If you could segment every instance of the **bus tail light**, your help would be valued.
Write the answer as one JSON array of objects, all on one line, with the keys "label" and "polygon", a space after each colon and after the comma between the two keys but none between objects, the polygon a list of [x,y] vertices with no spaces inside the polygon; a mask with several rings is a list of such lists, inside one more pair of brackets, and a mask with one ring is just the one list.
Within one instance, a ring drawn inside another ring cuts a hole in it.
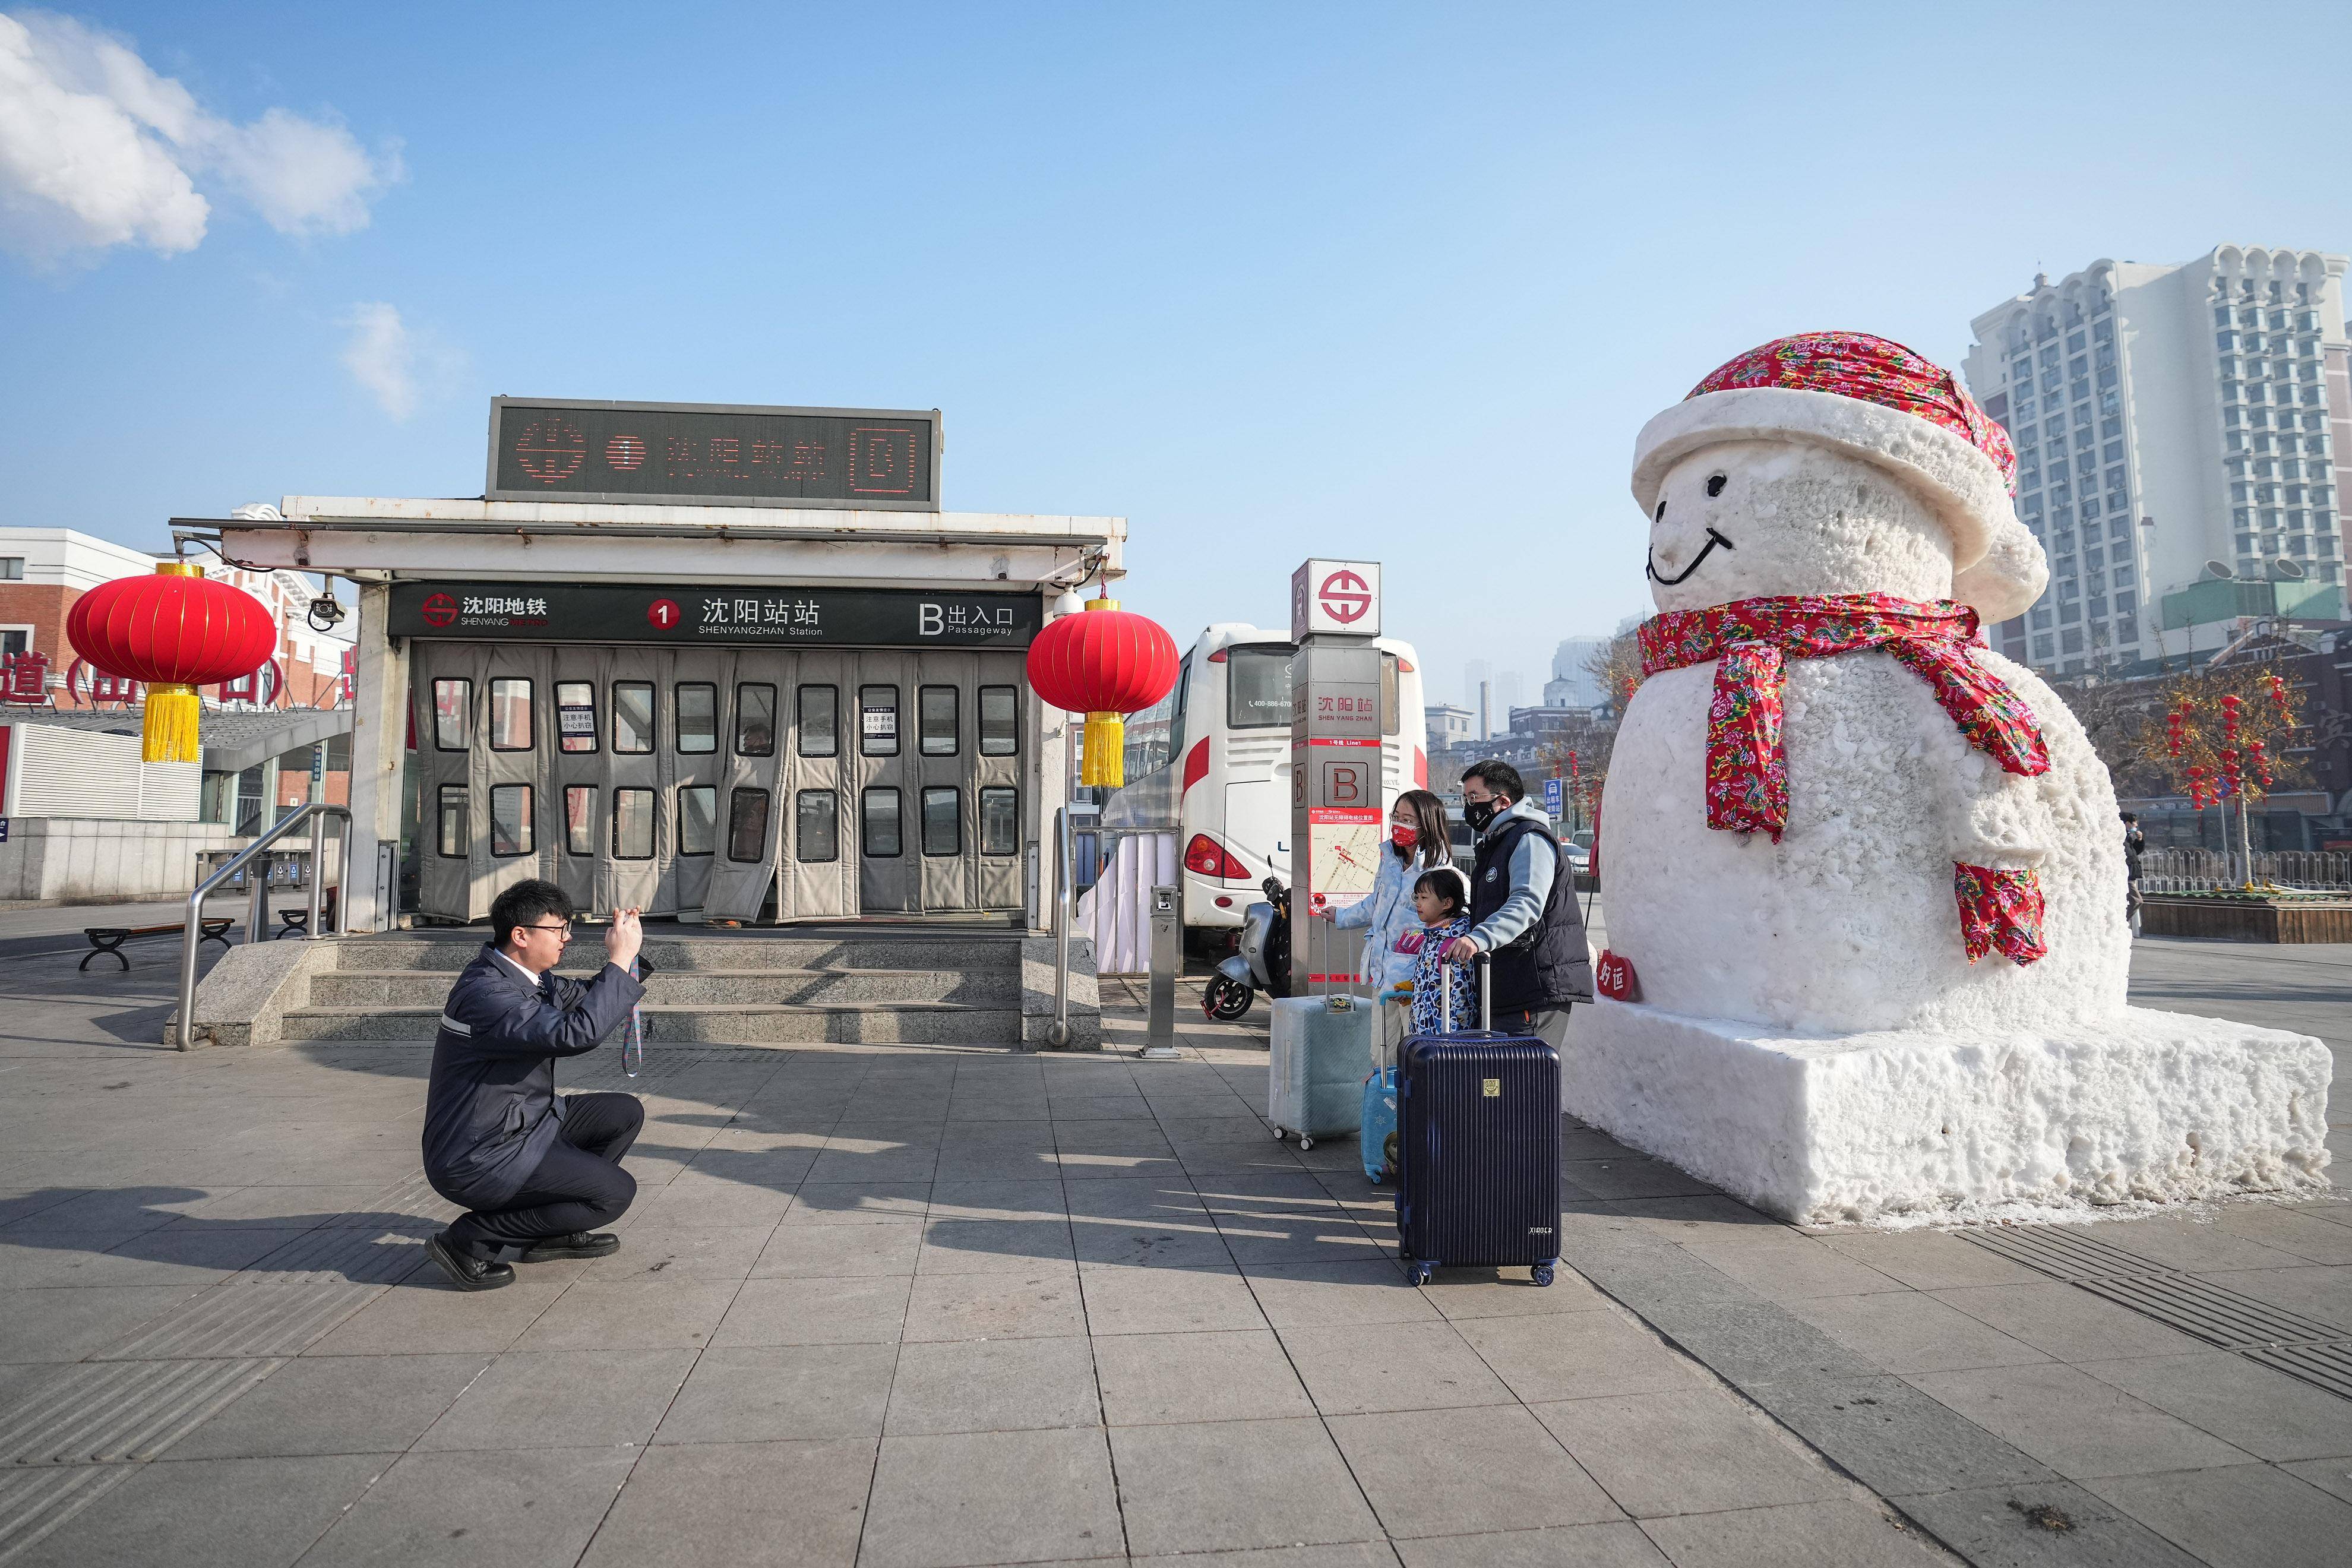
[{"label": "bus tail light", "polygon": [[1188,844],[1183,860],[1185,869],[1196,875],[1220,879],[1246,879],[1250,873],[1237,857],[1205,834],[1195,834]]}]

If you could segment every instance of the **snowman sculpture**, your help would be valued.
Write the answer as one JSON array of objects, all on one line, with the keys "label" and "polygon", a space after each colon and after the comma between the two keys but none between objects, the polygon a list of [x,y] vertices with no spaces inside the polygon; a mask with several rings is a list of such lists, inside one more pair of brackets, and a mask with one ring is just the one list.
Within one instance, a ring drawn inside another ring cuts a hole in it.
[{"label": "snowman sculpture", "polygon": [[1567,1059],[1570,1110],[1795,1222],[1831,1223],[2287,1190],[2323,1184],[2329,1052],[2307,1037],[2126,1005],[2130,949],[2120,827],[2111,782],[2077,721],[2041,679],[1981,645],[1979,626],[2023,613],[2048,580],[2043,552],[2010,505],[2014,458],[2005,434],[1945,372],[1895,343],[1860,333],[1815,333],[1777,341],[1728,363],[1640,433],[1632,487],[1651,527],[1648,573],[1658,614],[1639,633],[1645,673],[1616,738],[1601,817],[1610,988],[1624,994],[1575,1012]]}]

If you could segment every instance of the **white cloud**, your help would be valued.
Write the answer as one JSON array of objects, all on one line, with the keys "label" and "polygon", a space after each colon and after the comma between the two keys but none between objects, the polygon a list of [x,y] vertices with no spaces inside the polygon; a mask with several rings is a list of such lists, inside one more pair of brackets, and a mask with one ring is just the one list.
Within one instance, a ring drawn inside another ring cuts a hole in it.
[{"label": "white cloud", "polygon": [[274,107],[243,126],[207,112],[179,81],[155,74],[128,44],[68,18],[29,12],[0,16],[0,245],[38,260],[134,243],[168,256],[192,249],[204,238],[212,207],[198,184],[249,205],[278,232],[297,237],[346,233],[366,226],[371,198],[404,175],[395,145],[371,155],[341,125]]},{"label": "white cloud", "polygon": [[352,331],[341,359],[353,377],[394,420],[404,421],[415,412],[417,403],[417,346],[395,306],[383,302],[365,302],[352,308],[341,320]]}]

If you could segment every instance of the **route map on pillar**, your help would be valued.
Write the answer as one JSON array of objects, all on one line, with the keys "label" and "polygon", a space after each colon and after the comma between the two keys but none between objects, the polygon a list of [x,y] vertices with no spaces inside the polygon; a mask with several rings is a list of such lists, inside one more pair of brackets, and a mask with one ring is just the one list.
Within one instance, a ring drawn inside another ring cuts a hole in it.
[{"label": "route map on pillar", "polygon": [[1308,905],[1311,911],[1341,909],[1370,896],[1373,889],[1382,842],[1382,813],[1376,809],[1316,807],[1309,809]]},{"label": "route map on pillar", "polygon": [[500,397],[493,399],[486,499],[493,500],[570,500],[604,503],[810,507],[877,510],[938,510],[939,412],[616,403]]}]

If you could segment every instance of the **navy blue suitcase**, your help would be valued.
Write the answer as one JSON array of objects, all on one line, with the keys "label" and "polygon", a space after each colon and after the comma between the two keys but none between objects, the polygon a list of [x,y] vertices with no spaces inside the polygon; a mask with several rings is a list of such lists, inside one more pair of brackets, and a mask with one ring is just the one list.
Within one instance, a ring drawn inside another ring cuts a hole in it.
[{"label": "navy blue suitcase", "polygon": [[[1412,1037],[1401,1048],[1399,1100],[1399,1167],[1396,1197],[1400,1252],[1418,1287],[1440,1266],[1529,1266],[1537,1285],[1551,1285],[1559,1257],[1560,1158],[1560,1062],[1557,1050],[1539,1037],[1508,1036],[1486,1029],[1463,1034]],[[1482,1018],[1489,1015],[1482,985]]]}]

